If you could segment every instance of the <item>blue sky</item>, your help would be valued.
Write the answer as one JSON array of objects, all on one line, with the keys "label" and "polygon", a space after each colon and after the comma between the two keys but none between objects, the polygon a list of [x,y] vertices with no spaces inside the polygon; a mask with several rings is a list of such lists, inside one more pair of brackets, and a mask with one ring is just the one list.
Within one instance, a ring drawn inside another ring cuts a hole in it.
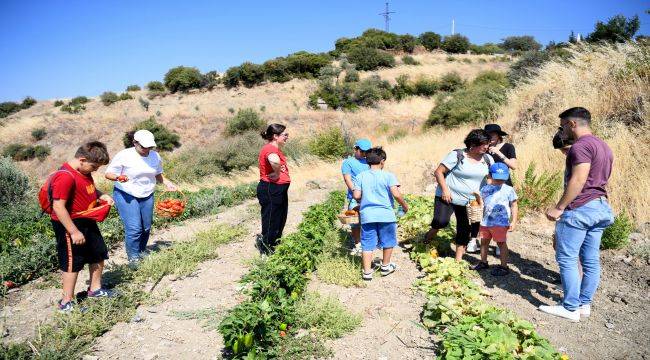
[{"label": "blue sky", "polygon": [[[17,101],[28,95],[41,100],[82,95],[95,96],[104,91],[123,91],[128,84],[143,85],[152,80],[161,80],[168,69],[178,65],[195,66],[204,72],[211,70],[221,71],[245,61],[262,62],[268,59],[301,50],[317,52],[331,50],[336,38],[357,36],[367,28],[383,28],[383,18],[378,15],[384,8],[384,1],[369,0],[291,1],[152,1],[0,0],[0,101]],[[635,0],[621,1],[587,0],[573,1],[448,1],[391,1],[391,10],[396,11],[389,27],[393,32],[417,35],[425,31],[434,31],[444,35],[450,33],[452,18],[456,23],[456,32],[467,35],[473,43],[497,42],[509,35],[533,35],[541,43],[566,40],[571,30],[584,34],[589,33],[597,20],[605,20],[618,13],[629,17],[639,13],[641,20],[640,34],[650,34],[650,15],[643,12],[650,7],[647,1]]]}]

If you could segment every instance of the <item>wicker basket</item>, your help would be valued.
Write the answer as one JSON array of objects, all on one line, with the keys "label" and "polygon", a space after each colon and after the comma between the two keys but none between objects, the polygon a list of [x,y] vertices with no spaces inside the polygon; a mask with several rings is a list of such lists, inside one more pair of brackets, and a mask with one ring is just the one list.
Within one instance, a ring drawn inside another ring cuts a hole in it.
[{"label": "wicker basket", "polygon": [[473,206],[468,204],[466,208],[467,210],[467,215],[469,220],[469,224],[479,222],[482,220],[483,216],[483,206],[481,205],[477,205]]},{"label": "wicker basket", "polygon": [[175,192],[166,192],[166,194],[173,194],[178,193],[180,196],[180,198],[176,197],[176,199],[180,200],[181,205],[181,209],[175,210],[171,208],[164,208],[160,206],[163,201],[170,199],[173,197],[162,195],[161,197],[156,203],[155,207],[156,215],[160,217],[167,218],[173,218],[178,217],[182,215],[186,207],[187,203],[187,199],[184,193],[180,190]]},{"label": "wicker basket", "polygon": [[345,225],[350,224],[359,224],[359,215],[350,215],[340,214],[337,216],[341,223]]}]

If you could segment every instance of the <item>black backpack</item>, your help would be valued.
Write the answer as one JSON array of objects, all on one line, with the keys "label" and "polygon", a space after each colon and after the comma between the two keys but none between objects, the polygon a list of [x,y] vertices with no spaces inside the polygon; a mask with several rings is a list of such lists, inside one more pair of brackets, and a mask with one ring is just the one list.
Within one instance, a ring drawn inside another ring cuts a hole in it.
[{"label": "black backpack", "polygon": [[[447,174],[449,174],[450,173],[460,165],[463,161],[465,157],[464,154],[464,149],[455,149],[454,151],[456,152],[457,158],[457,162],[452,169],[451,168]],[[483,161],[487,164],[488,168],[494,163],[493,159],[486,153],[487,154],[483,154]]]}]

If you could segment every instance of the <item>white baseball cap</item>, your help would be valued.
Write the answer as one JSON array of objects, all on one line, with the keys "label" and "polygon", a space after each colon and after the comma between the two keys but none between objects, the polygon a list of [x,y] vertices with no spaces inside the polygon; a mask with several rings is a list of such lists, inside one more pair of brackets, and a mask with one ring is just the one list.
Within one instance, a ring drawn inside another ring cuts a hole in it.
[{"label": "white baseball cap", "polygon": [[141,146],[146,148],[155,147],[156,145],[154,138],[154,136],[150,131],[146,130],[139,130],[134,133],[134,140],[138,142]]}]

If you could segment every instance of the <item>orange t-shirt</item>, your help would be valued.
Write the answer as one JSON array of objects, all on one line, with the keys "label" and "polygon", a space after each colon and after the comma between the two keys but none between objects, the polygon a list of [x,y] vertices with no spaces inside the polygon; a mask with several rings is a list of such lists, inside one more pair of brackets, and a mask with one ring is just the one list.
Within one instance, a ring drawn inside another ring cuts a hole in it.
[{"label": "orange t-shirt", "polygon": [[[53,175],[51,180],[52,192],[52,200],[70,200],[71,206],[67,209],[71,214],[91,209],[97,205],[98,198],[97,193],[92,176],[82,174],[71,167],[68,163],[64,163],[62,167],[70,173],[60,171]],[[53,210],[51,216],[52,220],[58,221],[58,218]]]},{"label": "orange t-shirt", "polygon": [[[285,156],[279,148],[269,143],[268,143],[262,147],[258,158],[260,174],[260,180],[263,181],[278,184],[287,184],[291,182]],[[268,155],[276,153],[280,159],[280,169],[281,169],[279,178],[275,180],[270,180],[269,175],[274,172],[270,162],[268,159]]]}]

